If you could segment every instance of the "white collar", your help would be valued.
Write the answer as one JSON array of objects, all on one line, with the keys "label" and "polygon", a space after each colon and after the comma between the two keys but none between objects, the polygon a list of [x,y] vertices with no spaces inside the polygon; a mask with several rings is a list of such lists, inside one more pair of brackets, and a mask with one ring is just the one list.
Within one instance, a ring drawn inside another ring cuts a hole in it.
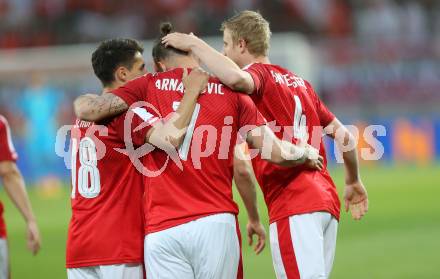
[{"label": "white collar", "polygon": [[251,63],[243,67],[242,70],[246,70],[247,69],[254,64],[256,63],[254,62]]}]

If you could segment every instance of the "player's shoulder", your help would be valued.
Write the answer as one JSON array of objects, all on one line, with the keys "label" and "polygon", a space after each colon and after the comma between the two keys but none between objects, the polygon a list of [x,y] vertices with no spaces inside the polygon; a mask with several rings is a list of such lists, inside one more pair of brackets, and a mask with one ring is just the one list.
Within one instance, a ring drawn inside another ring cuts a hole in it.
[{"label": "player's shoulder", "polygon": [[310,82],[293,71],[290,70],[279,65],[273,64],[265,64],[270,70],[272,75],[277,75],[277,73],[287,77],[289,79],[293,79],[298,86],[304,88],[309,89],[313,89],[313,88]]},{"label": "player's shoulder", "polygon": [[[149,77],[153,79],[172,78],[177,78],[181,79],[183,74],[184,69],[182,68],[175,68],[167,71],[150,73],[150,75]],[[190,69],[187,71],[190,72]]]},{"label": "player's shoulder", "polygon": [[143,75],[135,78],[126,83],[125,87],[126,86],[131,86],[135,85],[138,86],[142,84],[148,83],[149,80],[151,80],[154,74],[155,73],[147,73]]},{"label": "player's shoulder", "polygon": [[7,129],[9,124],[8,123],[7,119],[2,115],[0,113],[0,131],[6,130]]},{"label": "player's shoulder", "polygon": [[275,70],[281,72],[287,72],[291,73],[289,70],[279,65],[275,64],[265,63],[258,62],[254,62],[252,63],[251,63],[242,68],[243,70],[256,69],[263,70],[269,72],[272,70]]},{"label": "player's shoulder", "polygon": [[269,71],[272,67],[273,66],[272,64],[268,64],[257,62],[253,62],[243,67],[242,70],[247,71],[257,71],[264,72]]},{"label": "player's shoulder", "polygon": [[268,80],[272,80],[275,82],[289,78],[287,79],[303,80],[302,78],[292,71],[279,65],[275,64],[255,63],[251,63],[242,69],[247,71],[254,72],[258,72],[260,76],[262,76],[268,78]]},{"label": "player's shoulder", "polygon": [[0,114],[0,125],[8,125],[8,121],[7,120],[4,116]]},{"label": "player's shoulder", "polygon": [[302,78],[294,72],[286,68],[276,64],[268,64],[269,68],[272,70],[274,70],[282,74],[287,75],[298,78]]},{"label": "player's shoulder", "polygon": [[300,77],[297,78],[300,78],[306,90],[304,91],[308,94],[312,96],[314,96],[316,94],[314,90],[313,86],[310,81],[309,81],[306,79],[304,79]]}]

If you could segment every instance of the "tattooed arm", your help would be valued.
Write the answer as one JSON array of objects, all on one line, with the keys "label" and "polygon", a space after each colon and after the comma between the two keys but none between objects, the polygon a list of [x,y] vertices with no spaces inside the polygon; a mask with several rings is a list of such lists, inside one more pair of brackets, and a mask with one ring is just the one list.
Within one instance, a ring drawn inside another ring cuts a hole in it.
[{"label": "tattooed arm", "polygon": [[77,117],[82,120],[94,122],[110,117],[117,115],[127,110],[128,106],[124,100],[117,96],[113,94],[109,93],[105,93],[101,95],[88,94],[80,96],[74,101],[74,110]]}]

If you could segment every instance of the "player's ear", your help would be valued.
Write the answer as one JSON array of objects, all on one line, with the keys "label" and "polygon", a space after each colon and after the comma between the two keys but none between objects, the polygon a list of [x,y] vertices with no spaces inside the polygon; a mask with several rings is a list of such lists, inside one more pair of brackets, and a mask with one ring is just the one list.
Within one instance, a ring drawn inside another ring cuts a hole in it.
[{"label": "player's ear", "polygon": [[126,68],[122,66],[121,66],[117,68],[115,72],[115,80],[123,82],[127,82],[128,74],[128,72]]},{"label": "player's ear", "polygon": [[243,39],[239,39],[238,41],[238,45],[240,52],[240,53],[244,53],[246,49],[246,41]]},{"label": "player's ear", "polygon": [[154,64],[154,68],[155,72],[163,72],[167,70],[167,68],[165,64],[159,61],[160,62],[155,62]]}]

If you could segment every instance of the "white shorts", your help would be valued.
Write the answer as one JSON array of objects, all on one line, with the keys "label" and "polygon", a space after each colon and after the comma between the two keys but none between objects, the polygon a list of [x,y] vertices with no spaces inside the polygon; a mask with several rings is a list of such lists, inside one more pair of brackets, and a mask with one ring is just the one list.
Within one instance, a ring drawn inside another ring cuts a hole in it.
[{"label": "white shorts", "polygon": [[225,213],[207,216],[184,224],[161,231],[148,234],[145,238],[144,246],[146,273],[148,279],[231,279],[242,278],[240,238],[236,218],[233,214]]},{"label": "white shorts", "polygon": [[312,213],[291,216],[270,224],[270,240],[273,263],[277,279],[306,279],[329,278],[333,263],[335,253],[338,222],[332,215],[326,212],[316,212]]},{"label": "white shorts", "polygon": [[143,266],[139,264],[119,264],[115,265],[104,265],[87,267],[75,268],[68,268],[67,271],[68,279],[143,279]]},{"label": "white shorts", "polygon": [[0,238],[0,279],[8,279],[9,277],[9,259],[8,248],[7,239],[3,238]]}]

